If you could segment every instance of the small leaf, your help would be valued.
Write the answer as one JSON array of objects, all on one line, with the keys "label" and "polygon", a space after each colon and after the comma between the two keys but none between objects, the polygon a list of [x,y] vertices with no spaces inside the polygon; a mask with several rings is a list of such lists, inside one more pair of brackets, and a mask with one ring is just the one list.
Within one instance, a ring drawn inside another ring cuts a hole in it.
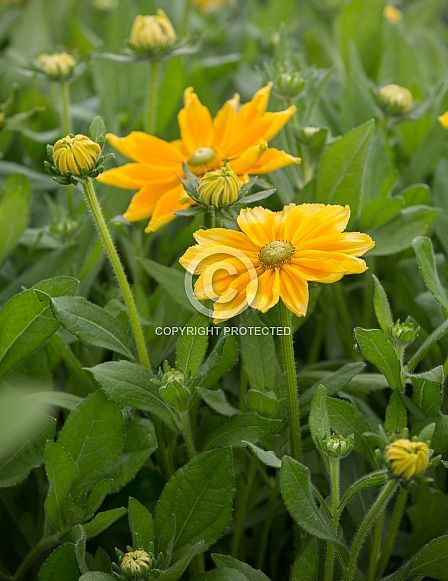
[{"label": "small leaf", "polygon": [[186,328],[187,331],[191,329],[191,333],[187,332],[180,337],[177,343],[176,350],[176,368],[180,369],[190,377],[195,377],[204,359],[208,343],[208,336],[209,318],[199,312],[187,323]]},{"label": "small leaf", "polygon": [[430,291],[434,298],[441,306],[447,316],[448,316],[448,296],[446,290],[441,283],[438,275],[432,243],[430,238],[419,236],[414,239],[412,244],[414,249],[424,283],[428,291]]},{"label": "small leaf", "polygon": [[355,340],[359,346],[362,353],[366,359],[372,363],[383,373],[392,389],[398,388],[402,389],[401,368],[400,362],[390,341],[382,331],[377,329],[364,329],[357,327],[354,331]]},{"label": "small leaf", "polygon": [[264,450],[253,444],[242,439],[242,443],[247,445],[247,446],[256,457],[264,464],[271,467],[276,468],[281,468],[282,461],[276,456],[274,452],[270,451]]},{"label": "small leaf", "polygon": [[270,435],[275,430],[280,426],[282,420],[277,420],[265,418],[251,412],[228,417],[214,417],[204,422],[200,436],[203,450],[211,450],[218,447],[227,446],[240,447],[244,445],[243,440],[255,443]]},{"label": "small leaf", "polygon": [[99,144],[102,149],[104,142],[105,136],[107,131],[106,126],[103,120],[100,116],[96,116],[93,120],[89,128],[89,136],[91,140]]},{"label": "small leaf", "polygon": [[249,383],[252,389],[256,389],[262,391],[269,391],[273,389],[275,381],[277,359],[274,340],[270,332],[268,327],[264,325],[254,311],[250,310],[245,312],[244,323],[246,328],[250,328],[252,332],[245,335],[240,336],[240,340],[241,354],[244,370],[247,375]]},{"label": "small leaf", "polygon": [[94,519],[84,525],[86,534],[86,538],[89,539],[99,534],[108,528],[116,521],[122,517],[123,515],[127,513],[127,508],[116,508],[110,510],[98,513],[94,518]]},{"label": "small leaf", "polygon": [[229,555],[212,554],[212,559],[216,566],[219,570],[226,569],[230,569],[241,573],[250,581],[270,581],[269,579],[262,571],[255,569],[249,565]]},{"label": "small leaf", "polygon": [[399,433],[405,428],[407,427],[407,411],[398,391],[394,391],[391,396],[386,410],[385,421],[385,428],[388,432]]},{"label": "small leaf", "polygon": [[374,282],[374,308],[377,319],[382,331],[387,335],[390,333],[390,330],[394,323],[391,310],[387,296],[378,278],[372,274]]},{"label": "small leaf", "polygon": [[200,387],[212,388],[216,383],[236,362],[238,358],[238,351],[236,341],[234,335],[220,336],[214,348],[201,367],[197,375]]},{"label": "small leaf", "polygon": [[207,405],[218,413],[227,416],[231,416],[240,414],[241,412],[237,409],[228,403],[224,392],[220,389],[216,390],[211,390],[201,387],[197,387],[196,390]]},{"label": "small leaf", "polygon": [[154,522],[151,513],[139,501],[131,497],[129,498],[128,511],[130,528],[133,539],[133,547],[138,549],[149,550],[150,543],[154,541]]},{"label": "small leaf", "polygon": [[31,190],[27,177],[23,175],[12,175],[4,182],[2,192],[0,196],[0,265],[5,261],[17,244],[21,236],[29,221],[29,203]]},{"label": "small leaf", "polygon": [[129,337],[121,322],[104,309],[82,297],[63,297],[52,300],[51,308],[54,316],[64,328],[73,334],[81,341],[91,345],[115,351],[129,358],[134,359]]}]

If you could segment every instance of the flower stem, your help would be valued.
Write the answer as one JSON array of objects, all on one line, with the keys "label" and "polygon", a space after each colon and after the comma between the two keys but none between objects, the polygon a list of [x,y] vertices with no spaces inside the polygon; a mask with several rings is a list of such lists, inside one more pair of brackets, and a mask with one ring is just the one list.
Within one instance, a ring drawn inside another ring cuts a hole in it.
[{"label": "flower stem", "polygon": [[[301,443],[300,426],[299,403],[297,379],[293,343],[291,323],[291,314],[285,304],[280,299],[279,304],[280,325],[284,328],[281,337],[281,343],[283,355],[283,363],[284,367],[286,388],[288,417],[291,447],[291,454],[293,458],[300,461],[301,457]],[[284,333],[286,329],[289,329],[289,334]]]},{"label": "flower stem", "polygon": [[160,65],[160,60],[156,58],[150,61],[150,75],[149,88],[147,96],[145,122],[145,131],[150,134],[154,134],[156,129],[156,119],[158,96],[158,81]]},{"label": "flower stem", "polygon": [[[70,99],[69,84],[66,82],[59,83],[60,88],[61,104],[61,123],[63,135],[66,136],[72,133],[70,113]],[[69,218],[73,216],[73,185],[69,184],[67,188],[67,213]]]},{"label": "flower stem", "polygon": [[375,526],[370,554],[370,557],[368,573],[368,581],[374,581],[375,577],[375,573],[381,548],[381,542],[383,529],[383,525],[385,513],[385,509],[383,509],[380,514],[378,518]]},{"label": "flower stem", "polygon": [[390,498],[394,493],[398,485],[396,481],[390,480],[384,487],[379,494],[377,498],[366,515],[358,530],[351,547],[349,563],[345,572],[343,581],[353,581],[356,564],[361,549],[365,539],[371,527],[387,503]]},{"label": "flower stem", "polygon": [[184,411],[182,414],[183,429],[183,433],[188,452],[190,459],[194,458],[197,453],[191,428],[191,424],[189,415],[188,411]]},{"label": "flower stem", "polygon": [[149,369],[151,368],[150,360],[148,354],[143,333],[134,299],[122,265],[109,231],[96,196],[91,177],[86,180],[82,182],[83,187],[86,199],[99,233],[101,241],[117,278],[128,311],[140,362],[143,366]]},{"label": "flower stem", "polygon": [[394,509],[385,542],[378,564],[375,578],[379,579],[383,574],[389,560],[393,548],[400,523],[407,500],[408,492],[405,488],[400,488],[396,500]]},{"label": "flower stem", "polygon": [[234,532],[231,551],[231,555],[236,558],[239,557],[241,541],[243,537],[243,530],[244,518],[246,513],[247,505],[252,490],[252,486],[258,466],[258,461],[256,458],[252,458],[246,483],[243,486],[237,498],[235,505]]},{"label": "flower stem", "polygon": [[[339,518],[339,511],[338,509],[340,500],[339,497],[339,478],[340,458],[329,458],[331,491],[332,495],[332,527],[334,532],[337,534]],[[333,543],[328,542],[327,547],[327,555],[325,571],[325,581],[332,581],[333,577],[335,550]]]}]

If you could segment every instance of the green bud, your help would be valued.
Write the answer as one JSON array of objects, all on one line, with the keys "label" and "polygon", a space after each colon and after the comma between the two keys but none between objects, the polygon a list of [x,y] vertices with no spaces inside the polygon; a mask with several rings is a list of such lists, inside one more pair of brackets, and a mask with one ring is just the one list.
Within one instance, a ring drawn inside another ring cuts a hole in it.
[{"label": "green bud", "polygon": [[411,92],[407,88],[394,84],[389,84],[379,89],[378,96],[379,102],[385,112],[391,115],[402,115],[409,112],[413,106],[413,97]]},{"label": "green bud", "polygon": [[398,343],[402,345],[407,345],[413,342],[419,335],[420,327],[415,327],[409,316],[402,324],[399,318],[394,325],[390,326],[388,330],[389,336],[393,339]]},{"label": "green bud", "polygon": [[340,435],[333,434],[330,436],[324,436],[318,443],[321,449],[328,457],[333,458],[343,458],[350,454],[353,449],[354,443],[354,434],[351,434],[346,438]]}]

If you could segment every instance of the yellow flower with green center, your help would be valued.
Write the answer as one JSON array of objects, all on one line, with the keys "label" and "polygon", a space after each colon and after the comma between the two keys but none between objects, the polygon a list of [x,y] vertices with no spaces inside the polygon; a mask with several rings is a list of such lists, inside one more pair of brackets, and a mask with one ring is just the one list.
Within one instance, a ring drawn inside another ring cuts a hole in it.
[{"label": "yellow flower with green center", "polygon": [[83,176],[83,170],[88,171],[93,169],[101,153],[101,147],[95,142],[84,135],[67,136],[57,141],[54,146],[53,152],[54,164],[57,170],[63,175],[70,173],[76,176]]},{"label": "yellow flower with green center", "polygon": [[265,174],[291,164],[300,163],[300,159],[275,148],[268,148],[267,144],[283,127],[295,112],[295,106],[276,113],[266,111],[271,85],[269,84],[258,91],[251,101],[240,106],[237,94],[224,105],[213,119],[207,108],[202,105],[192,88],[185,89],[184,98],[185,107],[178,114],[181,139],[172,142],[168,142],[143,132],[136,131],[123,138],[111,134],[107,135],[108,142],[134,162],[106,171],[97,178],[102,183],[137,191],[124,216],[130,222],[151,218],[146,232],[154,231],[173,219],[175,211],[189,207],[194,201],[190,199],[185,202],[183,187],[178,178],[184,178],[182,163],[186,163],[191,172],[200,178],[210,171],[216,171],[228,162],[241,181],[246,180],[249,174]]},{"label": "yellow flower with green center", "polygon": [[419,441],[415,442],[408,439],[398,439],[386,447],[386,458],[390,463],[390,470],[394,475],[408,480],[414,477],[418,477],[424,473],[428,466],[430,451],[428,445],[424,442]]},{"label": "yellow flower with green center", "polygon": [[249,305],[265,313],[281,299],[288,308],[298,316],[305,316],[308,304],[308,282],[332,283],[341,279],[344,275],[364,272],[367,268],[365,261],[358,258],[374,246],[373,240],[366,234],[354,232],[343,233],[350,216],[350,208],[346,206],[317,204],[290,204],[278,213],[261,207],[243,209],[236,220],[242,232],[218,228],[197,231],[194,236],[198,244],[189,248],[179,261],[189,273],[200,275],[195,285],[195,295],[198,300],[214,299],[214,322],[223,322]]}]

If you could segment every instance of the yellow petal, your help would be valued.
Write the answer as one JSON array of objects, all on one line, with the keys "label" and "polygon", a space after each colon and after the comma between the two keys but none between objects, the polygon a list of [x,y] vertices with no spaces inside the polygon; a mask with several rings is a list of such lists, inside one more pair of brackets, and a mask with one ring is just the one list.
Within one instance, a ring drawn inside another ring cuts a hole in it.
[{"label": "yellow petal", "polygon": [[117,187],[128,189],[138,189],[142,187],[154,178],[151,173],[151,170],[145,165],[138,163],[129,163],[117,168],[113,168],[101,174],[97,177],[97,181]]},{"label": "yellow petal", "polygon": [[258,277],[258,287],[256,291],[256,295],[250,303],[250,306],[259,310],[264,313],[274,306],[279,301],[280,287],[280,282],[279,269],[274,268],[267,270]]},{"label": "yellow petal", "polygon": [[308,281],[327,283],[335,282],[341,279],[346,273],[345,271],[336,260],[331,259],[323,260],[319,260],[307,258],[293,258],[290,264],[291,266],[296,268],[302,278]]},{"label": "yellow petal", "polygon": [[178,148],[168,142],[151,135],[139,131],[135,131],[122,138],[110,133],[105,136],[110,144],[128,158],[143,163],[170,168],[174,171],[181,169],[181,165],[184,158]]},{"label": "yellow petal", "polygon": [[201,104],[197,96],[191,87],[185,89],[184,98],[185,107],[178,113],[178,119],[182,141],[186,149],[190,155],[198,149],[202,147],[212,147],[214,138],[214,132],[212,118],[207,108]]},{"label": "yellow petal", "polygon": [[297,206],[287,217],[285,227],[285,235],[298,249],[307,248],[316,248],[315,243],[323,236],[333,235],[333,237],[340,236],[340,231],[345,228],[350,216],[350,210],[349,206],[344,207],[336,205],[331,205],[325,206],[315,209],[315,205],[311,205],[312,207]]},{"label": "yellow petal", "polygon": [[231,163],[232,170],[239,176],[246,175],[244,174],[252,173],[251,170],[266,150],[267,148],[267,144],[265,141],[261,141],[260,143],[248,149],[235,159]]},{"label": "yellow petal", "polygon": [[268,173],[289,165],[301,163],[301,158],[293,156],[275,148],[268,148],[251,170],[252,175]]},{"label": "yellow petal", "polygon": [[289,310],[300,317],[306,315],[309,299],[307,282],[302,278],[296,269],[289,265],[287,265],[282,267],[280,274],[280,297]]},{"label": "yellow petal", "polygon": [[[169,181],[167,182],[154,182],[147,184],[138,191],[133,197],[129,206],[124,215],[127,220],[131,222],[137,221],[151,216],[156,205],[163,195],[173,189],[173,181]],[[175,186],[178,190],[182,187],[176,184]]]},{"label": "yellow petal", "polygon": [[227,246],[240,250],[246,253],[259,254],[259,247],[254,244],[244,233],[238,231],[222,228],[212,228],[207,230],[200,230],[194,233],[195,240],[200,244],[213,244]]},{"label": "yellow petal", "polygon": [[244,127],[252,123],[260,117],[263,116],[266,110],[272,84],[271,82],[267,85],[258,90],[250,101],[241,106],[241,107],[237,114],[237,121],[240,126]]},{"label": "yellow petal", "polygon": [[214,303],[214,323],[221,323],[235,316],[247,306],[247,288],[250,283],[250,277],[249,273],[242,273],[239,277],[235,278],[229,286],[226,294]]},{"label": "yellow petal", "polygon": [[158,201],[155,207],[150,221],[145,231],[147,233],[152,232],[174,219],[174,212],[178,210],[188,208],[192,203],[181,204],[178,202],[183,191],[183,185],[179,184],[165,193]]},{"label": "yellow petal", "polygon": [[208,264],[207,268],[201,269],[203,272],[198,279],[195,285],[195,295],[198,300],[212,299],[213,300],[218,298],[224,294],[235,279],[237,277],[244,273],[244,269],[240,271],[241,262],[230,258],[217,261]]},{"label": "yellow petal", "polygon": [[274,138],[285,125],[288,121],[294,114],[296,110],[296,106],[292,106],[287,109],[283,111],[272,113],[274,112],[265,113],[264,118],[269,120],[270,124],[269,128],[265,135],[263,136],[266,141],[269,141]]},{"label": "yellow petal", "polygon": [[252,243],[259,247],[260,250],[264,246],[274,240],[275,216],[274,212],[265,208],[259,206],[254,208],[247,208],[242,210],[237,218],[237,222],[241,230],[248,236]]},{"label": "yellow petal", "polygon": [[222,151],[222,147],[224,147],[231,138],[232,133],[234,130],[237,109],[239,102],[239,94],[234,94],[233,98],[227,101],[224,105],[218,112],[213,121],[214,131],[215,135],[213,145],[214,148]]}]

